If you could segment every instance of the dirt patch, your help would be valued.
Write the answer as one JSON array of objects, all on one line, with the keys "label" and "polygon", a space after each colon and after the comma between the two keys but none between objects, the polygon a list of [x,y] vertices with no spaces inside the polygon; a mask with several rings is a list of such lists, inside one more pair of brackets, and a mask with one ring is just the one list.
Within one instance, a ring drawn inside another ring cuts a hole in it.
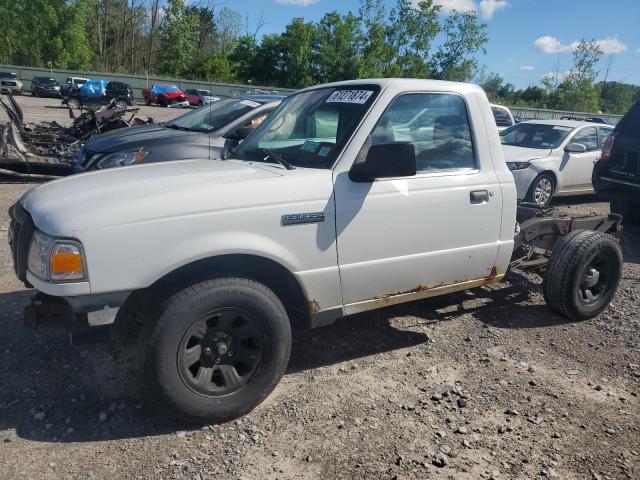
[{"label": "dirt patch", "polygon": [[[502,282],[467,292],[401,305],[344,319],[331,327],[296,333],[289,370],[271,397],[247,417],[227,424],[193,429],[162,418],[142,403],[129,369],[113,360],[105,332],[73,337],[26,330],[21,323],[21,310],[31,294],[15,280],[6,243],[0,240],[0,321],[4,329],[0,344],[0,478],[109,479],[113,478],[264,479],[415,479],[434,478],[461,479],[495,478],[624,479],[640,478],[640,407],[637,395],[640,376],[640,228],[626,228],[624,242],[625,270],[621,286],[612,307],[595,320],[573,324],[553,314],[543,303],[539,278],[513,271]],[[0,184],[0,236],[7,235],[7,207],[32,185]],[[607,206],[584,199],[564,199],[562,208],[573,215],[605,211]]]}]

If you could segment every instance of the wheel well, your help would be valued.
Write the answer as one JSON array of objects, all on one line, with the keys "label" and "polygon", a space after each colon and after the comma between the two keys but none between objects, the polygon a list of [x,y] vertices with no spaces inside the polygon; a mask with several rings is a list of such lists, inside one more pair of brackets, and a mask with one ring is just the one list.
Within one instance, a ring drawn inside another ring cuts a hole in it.
[{"label": "wheel well", "polygon": [[205,258],[181,267],[167,274],[148,287],[131,293],[119,311],[114,324],[114,332],[116,340],[128,343],[136,338],[144,324],[156,318],[163,301],[189,285],[210,279],[228,276],[248,278],[263,284],[272,290],[282,302],[288,314],[292,327],[298,328],[309,326],[310,317],[307,300],[301,285],[289,270],[277,262],[263,257],[243,254],[237,254]]},{"label": "wheel well", "polygon": [[554,192],[558,185],[558,180],[556,174],[551,170],[546,170],[542,172],[540,172],[538,176],[545,174],[547,174],[551,176],[553,180],[554,186],[553,184],[554,190]]}]

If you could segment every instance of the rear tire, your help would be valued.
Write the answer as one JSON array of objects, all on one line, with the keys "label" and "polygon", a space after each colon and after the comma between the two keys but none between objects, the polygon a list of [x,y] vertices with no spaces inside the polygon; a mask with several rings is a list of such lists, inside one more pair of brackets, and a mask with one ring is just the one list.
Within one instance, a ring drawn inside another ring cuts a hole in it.
[{"label": "rear tire", "polygon": [[547,207],[551,200],[555,189],[555,180],[552,174],[546,173],[542,173],[534,179],[525,198],[527,202],[535,203],[540,207]]},{"label": "rear tire", "polygon": [[579,230],[558,238],[544,276],[543,288],[545,301],[554,312],[571,320],[579,321],[593,318],[600,314],[610,303],[617,289],[621,277],[623,263],[621,250],[619,245],[612,236],[595,231]]},{"label": "rear tire", "polygon": [[117,99],[115,103],[115,106],[116,110],[121,111],[123,111],[127,109],[128,105],[127,101],[122,99]]},{"label": "rear tire", "polygon": [[621,200],[615,199],[610,201],[610,209],[611,213],[619,214],[623,216],[623,223],[631,225],[640,224],[640,204],[635,204],[625,200]]},{"label": "rear tire", "polygon": [[268,396],[279,382],[287,366],[291,347],[291,327],[284,307],[276,295],[262,284],[244,278],[221,278],[194,284],[175,294],[162,305],[157,322],[147,329],[144,338],[144,373],[151,401],[169,413],[191,422],[204,423],[229,421],[250,412]]}]

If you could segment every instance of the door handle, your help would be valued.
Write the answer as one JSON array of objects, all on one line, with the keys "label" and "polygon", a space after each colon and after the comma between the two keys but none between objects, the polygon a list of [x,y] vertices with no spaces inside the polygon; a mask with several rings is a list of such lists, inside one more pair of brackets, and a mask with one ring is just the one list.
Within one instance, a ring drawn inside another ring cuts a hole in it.
[{"label": "door handle", "polygon": [[485,203],[489,201],[490,194],[488,190],[476,190],[470,192],[470,202],[473,204],[478,204]]}]

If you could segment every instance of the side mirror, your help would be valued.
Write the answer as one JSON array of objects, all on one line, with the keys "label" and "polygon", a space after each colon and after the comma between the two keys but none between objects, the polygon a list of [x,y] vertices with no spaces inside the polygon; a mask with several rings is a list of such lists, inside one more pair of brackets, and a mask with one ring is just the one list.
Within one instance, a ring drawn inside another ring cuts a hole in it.
[{"label": "side mirror", "polygon": [[570,143],[564,148],[565,152],[570,153],[583,153],[587,151],[586,147],[584,144],[576,143]]},{"label": "side mirror", "polygon": [[412,176],[416,175],[416,163],[415,148],[413,144],[409,143],[389,143],[387,144],[379,144],[370,146],[364,161],[353,165],[349,173],[350,179],[355,182],[371,182],[378,178],[387,178]]}]

